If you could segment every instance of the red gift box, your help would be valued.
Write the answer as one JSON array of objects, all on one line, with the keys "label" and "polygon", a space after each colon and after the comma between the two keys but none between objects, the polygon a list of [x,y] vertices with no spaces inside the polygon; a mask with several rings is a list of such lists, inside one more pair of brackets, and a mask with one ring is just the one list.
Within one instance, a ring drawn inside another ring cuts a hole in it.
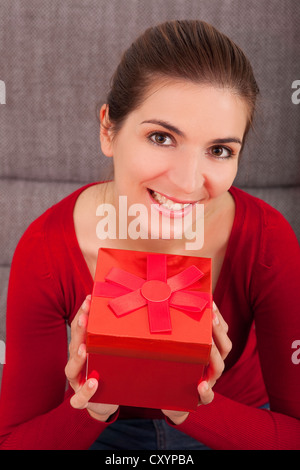
[{"label": "red gift box", "polygon": [[212,329],[211,259],[167,254],[160,254],[101,248],[99,252],[87,330],[87,376],[95,370],[99,375],[99,386],[92,400],[94,402],[163,409],[196,411],[198,403],[197,385],[203,376],[204,370],[209,360],[212,341]]}]

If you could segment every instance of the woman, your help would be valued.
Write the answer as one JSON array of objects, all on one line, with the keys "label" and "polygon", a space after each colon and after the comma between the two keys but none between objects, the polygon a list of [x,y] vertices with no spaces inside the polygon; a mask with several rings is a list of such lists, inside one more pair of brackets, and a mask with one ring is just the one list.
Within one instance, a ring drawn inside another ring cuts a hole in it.
[{"label": "woman", "polygon": [[[291,228],[280,214],[265,203],[232,186],[247,133],[252,124],[258,90],[249,62],[237,46],[211,26],[201,21],[174,21],[149,29],[126,51],[114,76],[110,93],[100,112],[100,141],[104,155],[113,159],[114,177],[113,181],[85,186],[50,209],[29,227],[17,247],[12,266],[8,296],[7,327],[7,363],[4,373],[1,400],[1,448],[100,449],[199,449],[205,447],[216,449],[295,449],[300,447],[300,375],[291,359],[291,345],[300,335],[297,306],[300,284],[300,248]],[[86,361],[85,336],[98,249],[103,246],[127,249],[191,255],[212,258],[214,306],[213,321],[213,345],[207,375],[198,388],[200,407],[193,413],[123,407],[89,402],[99,385],[96,378],[81,381]],[[118,218],[120,196],[126,196],[128,205],[138,203],[147,209],[139,221],[142,238],[99,238],[97,209],[103,202],[113,205]],[[204,204],[204,244],[187,251],[186,232],[178,230],[175,220],[190,217],[190,229],[196,229],[199,222],[197,207]],[[158,226],[154,239],[149,231],[151,210],[156,205],[161,218],[170,220],[170,236],[166,239]],[[71,323],[71,341],[67,360],[65,322]],[[71,385],[65,396],[65,377]],[[270,411],[262,408],[270,402]],[[256,336],[251,327],[255,320]]]}]

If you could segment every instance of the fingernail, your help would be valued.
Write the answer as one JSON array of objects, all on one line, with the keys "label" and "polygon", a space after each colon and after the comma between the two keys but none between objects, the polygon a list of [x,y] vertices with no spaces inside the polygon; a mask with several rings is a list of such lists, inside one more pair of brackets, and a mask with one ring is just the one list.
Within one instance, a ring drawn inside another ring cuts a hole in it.
[{"label": "fingernail", "polygon": [[79,347],[78,351],[78,355],[82,357],[84,355],[85,351],[85,345],[83,344],[82,343]]},{"label": "fingernail", "polygon": [[214,325],[219,325],[220,322],[217,314],[215,313],[213,313],[213,321]]},{"label": "fingernail", "polygon": [[86,310],[88,306],[88,301],[91,301],[91,296],[89,293],[89,296],[88,294],[82,304],[81,308],[84,310]]},{"label": "fingernail", "polygon": [[217,307],[214,301],[213,302],[213,311],[217,312],[215,311],[217,311]]},{"label": "fingernail", "polygon": [[209,387],[208,383],[207,381],[203,381],[202,383],[201,381],[201,387],[203,391],[208,391]]},{"label": "fingernail", "polygon": [[97,383],[98,382],[94,379],[90,379],[88,382],[88,387],[91,389],[95,387]]}]

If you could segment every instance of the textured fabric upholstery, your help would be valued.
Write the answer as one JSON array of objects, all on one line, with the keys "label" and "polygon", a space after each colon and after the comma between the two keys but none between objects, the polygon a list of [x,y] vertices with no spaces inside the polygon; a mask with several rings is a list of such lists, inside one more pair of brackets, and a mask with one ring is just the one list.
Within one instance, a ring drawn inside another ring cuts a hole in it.
[{"label": "textured fabric upholstery", "polygon": [[168,19],[202,19],[213,24],[239,44],[251,60],[262,95],[259,105],[255,131],[250,134],[244,153],[236,185],[265,200],[281,211],[290,222],[300,240],[300,135],[300,105],[292,85],[295,80],[300,80],[299,55],[299,8],[294,0],[225,0],[123,0],[0,0],[0,78],[5,84],[5,104],[0,104],[0,296],[0,379],[5,341],[5,303],[10,264],[17,242],[28,225],[47,208],[85,183],[107,178],[110,162],[101,155],[96,105],[105,101],[109,81],[123,51],[146,27]]}]

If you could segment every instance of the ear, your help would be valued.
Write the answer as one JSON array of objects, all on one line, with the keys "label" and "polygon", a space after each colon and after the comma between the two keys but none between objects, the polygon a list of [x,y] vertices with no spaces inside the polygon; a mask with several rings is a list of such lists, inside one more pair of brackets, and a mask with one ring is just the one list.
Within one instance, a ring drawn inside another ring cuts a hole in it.
[{"label": "ear", "polygon": [[112,125],[109,119],[109,108],[107,104],[105,104],[101,107],[100,112],[100,142],[102,151],[104,155],[108,157],[112,157],[113,155],[112,141],[113,141]]}]

